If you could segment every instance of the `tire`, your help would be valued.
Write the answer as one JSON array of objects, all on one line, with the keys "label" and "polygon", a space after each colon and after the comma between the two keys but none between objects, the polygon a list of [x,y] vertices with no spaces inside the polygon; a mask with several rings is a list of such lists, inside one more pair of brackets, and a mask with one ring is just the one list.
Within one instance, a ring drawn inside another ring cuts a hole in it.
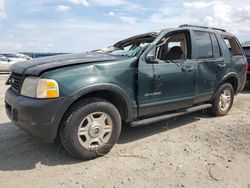
[{"label": "tire", "polygon": [[114,105],[104,100],[96,98],[90,98],[75,104],[68,112],[66,118],[62,122],[59,132],[60,139],[63,146],[68,153],[74,157],[82,160],[86,160],[93,159],[97,157],[102,156],[106,154],[111,150],[113,146],[118,140],[121,130],[121,119],[120,115],[118,111]]},{"label": "tire", "polygon": [[227,114],[230,110],[232,106],[234,99],[234,91],[232,86],[230,83],[226,83],[222,85],[217,89],[214,99],[212,103],[213,106],[211,110],[212,114],[216,116],[223,116]]}]

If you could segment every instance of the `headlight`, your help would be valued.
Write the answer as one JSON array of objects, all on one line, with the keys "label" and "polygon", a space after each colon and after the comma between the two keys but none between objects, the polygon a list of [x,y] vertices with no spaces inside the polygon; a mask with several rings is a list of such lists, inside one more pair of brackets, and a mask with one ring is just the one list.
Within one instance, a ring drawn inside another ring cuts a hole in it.
[{"label": "headlight", "polygon": [[21,94],[21,95],[34,98],[55,98],[59,97],[59,89],[58,85],[56,81],[51,79],[42,79],[35,77],[26,77],[22,85]]},{"label": "headlight", "polygon": [[40,78],[34,77],[26,77],[22,85],[21,91],[21,95],[29,97],[31,97],[35,98],[36,96],[37,86],[39,79]]}]

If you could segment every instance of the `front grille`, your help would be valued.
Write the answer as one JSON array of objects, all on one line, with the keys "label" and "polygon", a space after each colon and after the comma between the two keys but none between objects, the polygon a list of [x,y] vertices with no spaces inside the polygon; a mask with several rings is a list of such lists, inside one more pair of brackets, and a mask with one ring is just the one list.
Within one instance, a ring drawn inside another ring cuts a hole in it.
[{"label": "front grille", "polygon": [[20,74],[12,72],[8,80],[8,84],[12,86],[10,87],[16,92],[18,93],[16,94],[19,94],[21,89],[24,76]]}]

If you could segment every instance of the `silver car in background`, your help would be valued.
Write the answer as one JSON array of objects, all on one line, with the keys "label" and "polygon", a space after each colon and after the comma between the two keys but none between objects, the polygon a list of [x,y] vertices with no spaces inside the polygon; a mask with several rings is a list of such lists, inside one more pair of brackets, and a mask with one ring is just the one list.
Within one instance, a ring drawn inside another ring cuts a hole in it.
[{"label": "silver car in background", "polygon": [[12,64],[15,63],[28,60],[32,59],[32,58],[26,55],[19,53],[4,53],[0,54],[8,58]]},{"label": "silver car in background", "polygon": [[3,53],[1,54],[0,55],[0,73],[6,72],[10,72],[10,66],[15,63],[23,61],[26,61],[32,59],[32,58],[26,55],[18,53]]},{"label": "silver car in background", "polygon": [[5,72],[9,72],[10,71],[10,67],[11,63],[10,65],[10,60],[6,57],[2,55],[0,55],[0,73]]}]

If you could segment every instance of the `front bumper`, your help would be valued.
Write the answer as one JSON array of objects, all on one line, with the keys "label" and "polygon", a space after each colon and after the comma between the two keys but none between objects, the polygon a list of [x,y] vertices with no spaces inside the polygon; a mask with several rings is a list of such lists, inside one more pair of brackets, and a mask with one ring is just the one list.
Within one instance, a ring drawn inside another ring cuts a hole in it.
[{"label": "front bumper", "polygon": [[31,135],[36,137],[45,142],[53,142],[56,136],[59,125],[64,113],[66,110],[67,106],[65,106],[65,98],[49,99],[35,99],[16,95],[10,87],[6,92],[5,99],[5,105],[6,113],[13,123],[21,128]]}]

